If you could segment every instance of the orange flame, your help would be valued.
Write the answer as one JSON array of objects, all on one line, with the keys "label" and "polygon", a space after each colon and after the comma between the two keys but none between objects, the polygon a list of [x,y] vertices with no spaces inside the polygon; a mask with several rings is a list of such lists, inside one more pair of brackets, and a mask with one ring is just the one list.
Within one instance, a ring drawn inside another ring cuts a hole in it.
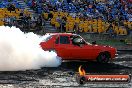
[{"label": "orange flame", "polygon": [[79,72],[80,76],[84,76],[85,75],[85,71],[82,67],[82,64],[79,68]]}]

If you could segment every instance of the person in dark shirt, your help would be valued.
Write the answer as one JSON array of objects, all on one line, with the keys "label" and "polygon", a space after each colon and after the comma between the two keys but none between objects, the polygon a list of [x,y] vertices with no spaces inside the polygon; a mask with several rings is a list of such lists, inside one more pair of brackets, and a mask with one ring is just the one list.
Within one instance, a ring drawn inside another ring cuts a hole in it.
[{"label": "person in dark shirt", "polygon": [[15,6],[13,4],[9,4],[8,9],[7,7],[8,11],[15,11]]}]

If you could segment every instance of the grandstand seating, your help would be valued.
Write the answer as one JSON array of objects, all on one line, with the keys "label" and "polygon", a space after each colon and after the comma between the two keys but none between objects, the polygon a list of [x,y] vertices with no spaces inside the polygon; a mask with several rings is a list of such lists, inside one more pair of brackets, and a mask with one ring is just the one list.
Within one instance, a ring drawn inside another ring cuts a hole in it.
[{"label": "grandstand seating", "polygon": [[45,20],[49,19],[48,18],[48,13],[44,13],[43,15]]},{"label": "grandstand seating", "polygon": [[[0,7],[0,26],[3,25],[4,25],[4,18],[7,17],[16,17],[14,18],[18,19],[21,17],[19,16],[22,11],[22,8],[20,7],[25,7],[20,5],[21,0],[19,3],[19,0],[11,0],[11,2],[10,2],[7,0],[3,0],[2,2],[1,0]],[[13,4],[15,7],[15,11],[8,11],[8,6],[9,4]],[[26,15],[31,15],[31,12],[30,12],[26,9],[25,8],[23,13]]]},{"label": "grandstand seating", "polygon": [[[74,5],[74,3],[69,3],[69,4],[65,2],[63,4],[56,2],[59,0],[57,0],[53,3],[49,3],[54,6],[52,7],[56,6],[56,11],[52,11],[53,18],[51,20],[51,24],[56,26],[58,26],[54,24],[57,22],[56,18],[61,18],[66,17],[66,23],[65,28],[66,26],[66,32],[73,30],[74,30],[75,26],[77,26],[76,29],[77,31],[84,32],[91,32],[100,33],[104,33],[108,30],[110,25],[114,23],[110,21],[109,22],[109,17],[110,18],[115,21],[116,21],[117,19],[119,24],[120,17],[120,15],[123,20],[125,19],[126,20],[128,19],[127,14],[127,10],[124,10],[124,5],[122,5],[122,2],[118,0],[109,0],[107,4],[106,1],[107,0],[98,0],[94,1],[97,3],[92,2],[95,0],[87,0],[87,1],[89,4],[88,8],[86,10],[86,3],[78,4],[79,5]],[[120,26],[121,25],[115,26],[114,24],[113,29],[114,33],[116,33],[118,35],[127,35],[128,33],[127,34],[128,29],[126,28],[132,29],[132,22],[128,21],[124,21],[125,29],[121,29]],[[87,19],[85,20],[81,18],[78,16],[73,16],[69,14],[76,13],[78,14],[80,11],[84,16],[87,15],[92,17],[92,19],[88,20]],[[127,1],[124,1],[129,7],[130,5]],[[100,14],[96,16],[96,12],[94,12],[94,10],[98,12]],[[45,15],[44,18],[48,19],[48,15]],[[100,17],[101,14],[101,19],[96,18],[96,17]],[[115,18],[117,18],[117,14],[119,15],[118,19]],[[59,10],[57,9],[61,9],[61,11]],[[106,12],[108,13],[106,16]],[[87,11],[89,12],[86,12]],[[92,20],[93,19],[95,20]]]},{"label": "grandstand seating", "polygon": [[[52,10],[51,14],[52,12],[53,18],[51,20],[51,24],[55,26],[57,28],[59,28],[61,24],[58,22],[57,22],[56,18],[59,17],[59,18],[66,17],[67,19],[65,27],[66,27],[66,32],[70,32],[74,31],[74,28],[76,24],[78,24],[78,28],[79,27],[77,31],[82,32],[91,32],[98,33],[102,33],[106,32],[106,31],[108,28],[110,24],[109,23],[102,20],[103,19],[97,19],[99,20],[95,19],[94,20],[90,19],[92,20],[87,20],[83,21],[78,17],[74,18],[71,16],[67,14],[68,15],[63,15],[66,14],[61,12],[57,11],[59,12],[53,12]],[[125,29],[120,29],[122,28],[119,29],[120,26],[113,26],[113,28],[114,32],[118,35],[127,35],[127,30]],[[48,19],[48,13],[44,13],[44,18],[47,19]],[[130,26],[131,26],[130,23],[132,22],[124,22],[125,25]]]},{"label": "grandstand seating", "polygon": [[132,22],[126,21],[124,21],[124,25],[127,26],[131,31],[132,29]]},{"label": "grandstand seating", "polygon": [[0,26],[4,25],[4,23],[1,19],[0,22]]},{"label": "grandstand seating", "polygon": [[[96,0],[96,4],[92,2],[94,1],[92,0],[87,0],[87,3],[88,1],[90,5],[88,6],[86,10],[84,10],[85,4],[84,3],[79,5],[74,5],[73,3],[69,3],[69,4],[65,2],[62,5],[61,3],[57,4],[58,3],[57,1],[59,0],[55,0],[54,2],[49,1],[51,2],[49,3],[47,1],[43,3],[45,4],[51,4],[51,6],[56,7],[56,10],[52,10],[48,12],[48,11],[43,13],[42,5],[40,4],[43,2],[39,2],[42,0],[39,0],[37,3],[37,11],[39,14],[42,13],[45,20],[50,20],[51,25],[52,25],[57,28],[60,28],[61,24],[61,23],[57,21],[58,16],[62,21],[63,16],[64,18],[65,16],[67,20],[66,21],[65,28],[66,26],[66,32],[70,32],[75,30],[76,28],[76,31],[88,33],[87,32],[101,33],[105,33],[108,29],[110,25],[111,24],[112,24],[113,30],[117,35],[126,35],[128,34],[127,29],[132,30],[132,22],[128,21],[127,19],[128,19],[126,14],[127,14],[126,10],[123,9],[123,5],[121,6],[119,5],[123,4],[118,0],[111,0],[111,4],[110,1],[106,6],[105,0]],[[2,19],[6,16],[13,17],[15,16],[18,20],[21,9],[25,8],[24,6],[26,5],[31,7],[32,5],[32,4],[31,0],[28,1],[28,0],[23,4],[24,1],[20,0],[12,0],[12,2],[15,6],[16,7],[15,11],[11,11],[11,12],[7,10],[7,7],[9,3],[8,1],[3,0],[0,4],[0,19]],[[109,21],[105,15],[106,9],[108,6],[110,9],[109,14],[107,14],[115,20],[117,13],[118,12],[121,12],[123,20],[125,18],[124,22],[125,28],[120,27],[120,25],[117,25],[113,24],[110,22]],[[78,16],[72,16],[71,13],[80,13],[81,12],[85,18],[85,15],[91,15],[92,19],[85,19],[85,21],[82,17]],[[100,19],[100,16],[96,16],[98,17],[96,18],[94,10],[95,9],[96,10],[102,15]],[[24,11],[24,14],[29,15],[31,14],[26,8]],[[48,19],[49,17],[49,13],[53,15],[54,16],[50,19]],[[4,24],[3,23],[3,21],[0,21],[0,25]],[[113,3],[117,3],[117,4],[112,4]],[[118,11],[117,11],[117,8],[119,8]],[[129,2],[127,5],[129,6]],[[57,9],[61,9],[61,11],[59,10]],[[118,1],[119,1],[118,4],[117,1]],[[94,8],[93,10],[93,6]],[[63,9],[64,8],[66,9]]]}]

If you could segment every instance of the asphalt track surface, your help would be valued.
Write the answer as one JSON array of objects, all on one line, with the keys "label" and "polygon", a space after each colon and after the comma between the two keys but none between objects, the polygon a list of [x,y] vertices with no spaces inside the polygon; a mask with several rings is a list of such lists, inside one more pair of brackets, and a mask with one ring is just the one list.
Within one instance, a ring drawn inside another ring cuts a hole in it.
[{"label": "asphalt track surface", "polygon": [[128,88],[132,88],[132,80],[128,83],[87,83],[83,85],[79,85],[76,81],[76,77],[78,70],[78,68],[81,64],[84,69],[85,69],[86,73],[93,74],[132,74],[132,51],[119,51],[118,54],[119,54],[117,58],[112,62],[105,64],[100,64],[96,62],[87,62],[73,61],[69,61],[71,62],[66,61],[61,64],[61,66],[54,68],[44,68],[46,67],[36,70],[19,71],[11,72],[0,72],[0,88],[21,88],[46,88],[44,87],[51,88],[70,88],[81,88],[106,88],[111,87]]}]

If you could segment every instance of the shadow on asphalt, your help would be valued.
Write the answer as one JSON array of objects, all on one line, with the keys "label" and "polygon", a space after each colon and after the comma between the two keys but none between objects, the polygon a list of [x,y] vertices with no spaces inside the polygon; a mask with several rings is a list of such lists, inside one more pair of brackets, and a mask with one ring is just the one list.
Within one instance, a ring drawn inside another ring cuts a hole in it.
[{"label": "shadow on asphalt", "polygon": [[78,69],[81,64],[82,66],[82,68],[88,73],[108,73],[121,72],[119,71],[125,69],[128,70],[132,70],[132,67],[130,67],[118,64],[113,63],[109,63],[103,64],[95,62],[83,62],[75,61],[72,61],[68,62],[63,62],[60,67],[66,69],[68,69],[78,72]]},{"label": "shadow on asphalt", "polygon": [[[18,71],[8,71],[0,72],[0,76],[3,76],[2,75],[2,74],[6,76],[7,75],[18,75],[20,74],[28,76],[42,76],[40,77],[44,76],[48,76],[46,75],[51,74],[58,71],[61,72],[70,72],[74,73],[78,72],[78,69],[81,64],[82,66],[82,67],[86,72],[87,73],[122,73],[122,69],[123,71],[124,69],[125,73],[132,73],[132,67],[130,67],[118,64],[113,63],[109,63],[103,64],[95,62],[85,62],[75,61],[71,61],[69,62],[62,62],[62,64],[58,67],[44,67],[40,69],[34,70]],[[1,77],[0,78],[1,80]]]},{"label": "shadow on asphalt", "polygon": [[[129,67],[113,63],[101,64],[102,63],[92,62],[83,62],[75,61],[72,61],[68,62],[64,62],[58,67],[44,67],[40,69],[34,70],[18,71],[10,71],[0,72],[0,84],[14,83],[16,84],[17,82],[20,83],[23,81],[39,81],[35,78],[41,78],[45,79],[46,77],[50,77],[50,74],[53,78],[57,76],[55,75],[59,75],[66,72],[67,74],[72,75],[76,75],[74,74],[78,73],[78,69],[81,64],[82,66],[82,67],[86,72],[87,73],[91,73],[95,74],[97,73],[102,74],[100,73],[105,74],[117,74],[121,73],[126,74],[132,74],[132,67]],[[66,76],[61,76],[64,77]],[[5,80],[7,81],[2,81]],[[55,73],[57,74],[54,74]]]}]

